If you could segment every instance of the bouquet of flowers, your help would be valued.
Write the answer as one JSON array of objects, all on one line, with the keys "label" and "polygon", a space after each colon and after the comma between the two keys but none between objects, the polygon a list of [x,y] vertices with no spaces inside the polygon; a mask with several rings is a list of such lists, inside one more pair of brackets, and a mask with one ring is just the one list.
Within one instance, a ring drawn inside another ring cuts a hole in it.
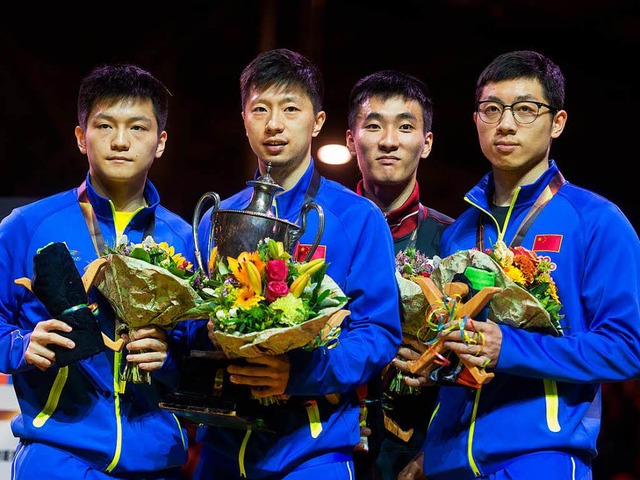
[{"label": "bouquet of flowers", "polygon": [[551,266],[550,262],[537,256],[535,252],[519,247],[508,247],[502,242],[497,242],[494,247],[483,252],[477,249],[464,250],[444,258],[430,276],[439,288],[443,289],[445,284],[455,281],[454,277],[458,274],[465,274],[470,269],[483,270],[492,274],[495,287],[501,287],[502,291],[494,295],[488,305],[487,318],[498,323],[506,324],[519,328],[556,335],[562,335],[561,318],[559,312],[561,305],[555,283],[551,276]]},{"label": "bouquet of flowers", "polygon": [[[154,325],[169,329],[175,327],[178,321],[190,318],[186,313],[201,302],[201,298],[191,285],[190,280],[195,273],[192,264],[165,242],[156,243],[150,235],[139,244],[130,243],[127,236],[123,235],[105,257],[97,260],[105,262],[95,279],[96,286],[107,299],[117,315],[118,321],[115,334],[127,333],[131,339],[137,329],[147,326]],[[137,383],[150,383],[150,372],[141,372],[136,365],[127,362],[121,374],[121,380]]]},{"label": "bouquet of flowers", "polygon": [[[494,247],[483,252],[477,249],[463,250],[442,259],[429,278],[419,283],[426,287],[425,295],[432,304],[426,320],[426,327],[436,333],[449,321],[458,319],[462,322],[471,316],[476,320],[488,319],[495,322],[529,330],[558,336],[562,334],[560,304],[556,286],[550,274],[553,266],[548,259],[538,257],[536,253],[521,247],[508,247],[502,242],[497,242]],[[428,347],[418,361],[410,362],[410,371],[416,373],[428,371],[430,380],[439,384],[460,384],[477,388],[493,376],[475,367],[473,372],[464,369],[460,361],[452,362],[450,352],[442,351],[442,343],[436,339],[425,342]]]},{"label": "bouquet of flowers", "polygon": [[[215,248],[211,255],[209,269],[211,277],[195,267],[165,242],[157,243],[149,236],[140,244],[129,243],[127,236],[122,236],[107,257],[107,262],[97,279],[97,287],[109,301],[122,323],[117,333],[133,334],[137,328],[150,325],[172,328],[180,321],[190,319],[212,319],[216,325],[216,339],[228,358],[247,357],[262,353],[280,354],[290,349],[310,345],[336,337],[345,311],[337,314],[348,300],[334,281],[325,273],[327,266],[323,259],[306,262],[293,262],[281,243],[267,238],[260,242],[255,252],[243,252],[236,258],[218,259]],[[135,366],[127,363],[122,374],[122,381],[150,382],[149,372],[140,372]]]},{"label": "bouquet of flowers", "polygon": [[[344,307],[348,300],[340,288],[326,273],[327,265],[323,259],[316,259],[305,262],[292,261],[291,255],[284,250],[283,243],[267,238],[259,242],[254,252],[243,252],[237,257],[219,258],[215,246],[210,256],[209,277],[199,273],[193,281],[194,286],[201,294],[203,302],[188,313],[200,316],[205,315],[215,323],[215,338],[228,358],[251,357],[262,354],[280,354],[294,348],[317,346],[319,341],[327,342],[336,337],[340,324],[331,324],[330,319],[344,318],[344,310],[338,315],[334,315]],[[317,336],[329,322],[332,334],[321,339]]]},{"label": "bouquet of flowers", "polygon": [[440,264],[441,258],[437,256],[431,258],[426,256],[412,246],[398,252],[395,257],[396,267],[396,279],[400,290],[403,319],[402,329],[404,334],[419,338],[423,341],[427,341],[435,335],[429,329],[425,329],[425,320],[429,305],[419,285],[412,280],[419,276],[430,277],[435,268]]},{"label": "bouquet of flowers", "polygon": [[[419,285],[413,280],[417,277],[430,277],[433,271],[439,264],[441,260],[439,256],[428,257],[412,246],[398,252],[395,257],[396,267],[396,280],[398,284],[401,298],[403,343],[410,344],[417,342],[424,343],[435,337],[438,331],[430,328],[426,322],[430,306]],[[420,389],[409,386],[403,380],[404,373],[394,368],[389,367],[386,373],[384,382],[387,400],[395,395],[418,394]]]},{"label": "bouquet of flowers", "polygon": [[559,314],[562,305],[559,299],[556,285],[551,275],[552,265],[549,260],[539,257],[534,251],[528,250],[520,246],[516,247],[507,247],[503,241],[497,241],[493,248],[484,251],[499,264],[508,278],[531,294],[542,306],[549,315],[549,320],[554,331],[561,332],[560,320],[564,316]]}]

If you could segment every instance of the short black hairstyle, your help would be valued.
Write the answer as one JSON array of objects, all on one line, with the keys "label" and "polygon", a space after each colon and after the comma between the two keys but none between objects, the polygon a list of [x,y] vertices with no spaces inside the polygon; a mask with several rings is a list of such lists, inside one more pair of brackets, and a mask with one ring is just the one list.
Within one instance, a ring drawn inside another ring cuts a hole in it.
[{"label": "short black hairstyle", "polygon": [[322,110],[324,91],[324,82],[323,77],[318,67],[302,54],[285,48],[281,48],[262,52],[247,65],[242,72],[240,79],[241,100],[243,111],[252,88],[261,91],[265,90],[273,86],[296,86],[302,88],[311,100],[315,115]]},{"label": "short black hairstyle", "polygon": [[433,104],[429,89],[426,83],[416,77],[406,73],[394,70],[381,70],[370,74],[358,80],[350,92],[348,118],[348,128],[352,130],[355,128],[357,115],[362,103],[372,97],[379,97],[385,100],[395,97],[401,97],[407,100],[417,101],[422,107],[423,114],[424,133],[431,132],[433,116]]},{"label": "short black hairstyle", "polygon": [[481,100],[482,90],[489,83],[493,83],[520,78],[535,79],[539,81],[542,86],[545,99],[554,109],[559,110],[564,109],[565,93],[565,78],[560,69],[553,61],[539,52],[528,50],[521,50],[504,53],[495,58],[481,73],[476,84],[475,100],[476,104]]},{"label": "short black hairstyle", "polygon": [[82,79],[79,91],[77,106],[78,122],[82,129],[86,130],[89,114],[97,102],[105,99],[114,101],[138,98],[143,98],[152,100],[154,113],[158,124],[158,134],[165,129],[168,116],[168,107],[170,92],[156,77],[146,70],[131,64],[103,64],[92,69],[87,76]]}]

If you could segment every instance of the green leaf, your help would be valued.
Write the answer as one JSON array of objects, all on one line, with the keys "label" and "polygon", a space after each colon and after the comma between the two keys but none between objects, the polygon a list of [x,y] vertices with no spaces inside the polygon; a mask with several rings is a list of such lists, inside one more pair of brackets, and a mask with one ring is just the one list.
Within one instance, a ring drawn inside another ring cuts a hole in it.
[{"label": "green leaf", "polygon": [[138,259],[151,263],[151,258],[149,254],[144,248],[136,247],[131,252],[129,256]]}]

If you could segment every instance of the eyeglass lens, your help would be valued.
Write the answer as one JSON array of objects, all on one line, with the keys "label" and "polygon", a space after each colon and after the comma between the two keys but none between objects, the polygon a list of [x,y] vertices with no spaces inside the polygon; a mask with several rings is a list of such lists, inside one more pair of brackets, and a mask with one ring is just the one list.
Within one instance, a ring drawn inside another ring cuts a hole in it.
[{"label": "eyeglass lens", "polygon": [[540,106],[536,103],[523,101],[524,102],[516,102],[511,105],[504,105],[498,102],[491,102],[485,101],[478,104],[477,111],[482,121],[486,123],[496,123],[500,121],[506,109],[510,108],[515,119],[518,123],[525,124],[532,123],[539,115]]}]

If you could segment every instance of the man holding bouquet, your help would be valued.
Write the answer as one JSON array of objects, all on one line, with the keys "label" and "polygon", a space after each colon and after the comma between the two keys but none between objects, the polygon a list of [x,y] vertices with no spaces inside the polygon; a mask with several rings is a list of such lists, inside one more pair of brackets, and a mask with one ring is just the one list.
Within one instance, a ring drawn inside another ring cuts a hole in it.
[{"label": "man holding bouquet", "polygon": [[[337,341],[310,350],[298,348],[281,355],[265,355],[247,358],[248,364],[228,366],[231,383],[249,387],[254,396],[261,398],[285,394],[289,399],[271,406],[268,422],[273,432],[258,431],[208,426],[198,433],[203,448],[194,479],[305,479],[314,478],[353,479],[353,451],[360,438],[357,387],[376,377],[395,355],[401,340],[392,239],[383,215],[373,202],[322,176],[316,170],[311,153],[312,139],[320,133],[326,117],[322,109],[323,79],[317,67],[299,53],[286,49],[276,49],[259,54],[243,71],[240,79],[243,121],[250,145],[258,159],[258,175],[263,176],[271,165],[270,175],[284,190],[275,196],[272,211],[278,218],[297,223],[304,204],[311,201],[322,208],[324,215],[324,231],[315,255],[325,258],[328,274],[350,300],[345,308],[351,312],[343,321]],[[313,240],[319,224],[318,212],[311,211],[306,220],[307,225],[294,254],[300,261]],[[249,187],[221,202],[220,209],[244,210],[249,204],[254,190]],[[211,231],[211,211],[203,215],[199,231],[202,251],[209,255],[207,240]]]},{"label": "man holding bouquet", "polygon": [[[383,70],[371,74],[359,80],[350,92],[348,128],[346,135],[346,143],[352,155],[356,158],[363,178],[357,185],[357,193],[372,200],[383,212],[393,237],[395,253],[412,248],[421,255],[431,258],[439,254],[439,244],[442,234],[453,219],[421,203],[417,178],[417,171],[421,161],[427,158],[433,146],[432,122],[433,106],[428,86],[418,78],[399,71]],[[369,384],[365,406],[371,434],[368,438],[369,453],[356,454],[356,473],[359,479],[372,478],[380,479],[393,478],[421,448],[437,393],[437,386],[420,384],[420,380],[409,375],[398,380],[395,367],[391,364],[383,379],[377,379]],[[414,359],[420,354],[405,342],[393,363]],[[385,428],[381,406],[383,402],[388,428]],[[375,472],[372,476],[369,469]]]},{"label": "man holding bouquet", "polygon": [[[80,186],[16,209],[0,223],[0,270],[5,275],[0,290],[0,371],[12,375],[21,413],[12,421],[12,433],[20,439],[13,462],[11,478],[15,480],[48,479],[181,479],[180,467],[187,459],[186,432],[172,414],[157,407],[160,396],[176,376],[168,357],[167,333],[156,327],[141,327],[123,350],[107,349],[64,366],[57,364],[55,349],[73,349],[81,346],[82,339],[72,340],[74,332],[69,324],[55,318],[29,289],[15,283],[13,279],[34,278],[34,257],[50,244],[66,244],[73,259],[70,266],[83,275],[86,267],[115,246],[118,237],[125,233],[131,241],[140,242],[149,235],[186,253],[194,251],[190,224],[160,205],[159,194],[147,176],[155,160],[161,157],[166,146],[169,91],[150,73],[134,65],[116,64],[95,67],[82,81],[78,97],[78,126],[74,129],[78,147],[88,161],[88,173]],[[68,310],[92,308],[102,334],[112,341],[118,340],[117,319],[107,300],[93,287],[88,293],[88,304],[74,306]],[[154,374],[151,384],[120,383],[120,370],[126,360]],[[59,272],[59,281],[63,281],[66,272]],[[163,375],[155,375],[162,365]]]},{"label": "man holding bouquet", "polygon": [[[471,205],[444,234],[441,245],[443,256],[474,248],[507,251],[506,247],[521,247],[548,261],[561,305],[561,335],[532,331],[495,322],[458,322],[455,329],[442,330],[440,338],[468,364],[492,369],[493,379],[474,392],[462,387],[440,387],[437,412],[430,424],[424,449],[423,473],[431,480],[458,479],[591,479],[591,462],[596,457],[601,414],[601,383],[630,380],[640,376],[640,241],[631,223],[613,203],[590,191],[573,185],[562,177],[556,162],[548,157],[551,145],[564,131],[568,115],[564,109],[565,79],[558,66],[547,57],[535,51],[513,51],[497,56],[482,72],[476,84],[476,104],[474,116],[481,148],[493,168],[464,198]],[[407,467],[400,478],[421,478],[419,458]],[[469,337],[483,338],[483,342],[467,342]]]}]

